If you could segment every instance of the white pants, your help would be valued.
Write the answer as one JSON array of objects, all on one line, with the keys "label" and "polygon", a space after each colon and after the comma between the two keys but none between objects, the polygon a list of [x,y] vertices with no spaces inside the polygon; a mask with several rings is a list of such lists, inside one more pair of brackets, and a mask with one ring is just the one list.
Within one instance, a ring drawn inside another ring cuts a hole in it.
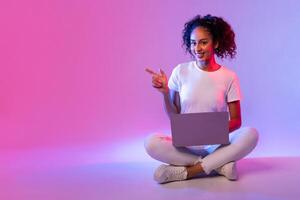
[{"label": "white pants", "polygon": [[234,131],[229,134],[230,145],[210,145],[190,147],[180,147],[180,148],[173,146],[171,137],[167,135],[161,134],[154,134],[149,136],[145,141],[145,148],[148,154],[153,158],[159,161],[170,164],[174,165],[183,166],[191,166],[199,162],[200,162],[206,174],[208,174],[213,170],[218,168],[229,162],[234,161],[241,159],[250,153],[255,147],[258,141],[258,133],[256,129],[247,127],[245,127]]}]

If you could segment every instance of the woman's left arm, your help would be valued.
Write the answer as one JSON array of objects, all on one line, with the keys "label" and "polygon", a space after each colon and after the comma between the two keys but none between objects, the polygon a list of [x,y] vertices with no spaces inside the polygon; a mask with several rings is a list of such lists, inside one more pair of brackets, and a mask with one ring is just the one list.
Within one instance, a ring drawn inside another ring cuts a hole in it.
[{"label": "woman's left arm", "polygon": [[229,122],[229,133],[241,127],[242,120],[241,119],[241,114],[240,101],[232,101],[234,102],[229,102],[228,105],[230,117]]}]

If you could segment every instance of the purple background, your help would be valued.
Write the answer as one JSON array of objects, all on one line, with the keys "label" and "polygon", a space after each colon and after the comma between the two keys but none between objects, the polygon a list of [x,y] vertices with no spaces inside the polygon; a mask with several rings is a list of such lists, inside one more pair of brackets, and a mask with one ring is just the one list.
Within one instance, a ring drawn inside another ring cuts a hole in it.
[{"label": "purple background", "polygon": [[[40,148],[60,148],[89,145],[101,148],[99,155],[109,155],[103,152],[106,146],[116,149],[116,159],[121,159],[117,152],[121,152],[124,160],[131,158],[141,159],[146,155],[141,150],[143,138],[153,132],[169,132],[169,122],[163,110],[161,95],[151,87],[151,77],[143,70],[146,66],[156,70],[162,68],[169,74],[176,64],[190,60],[190,56],[185,54],[181,46],[181,33],[184,23],[197,14],[210,14],[222,17],[230,23],[235,32],[238,51],[237,58],[233,60],[224,60],[219,62],[235,71],[239,75],[244,99],[242,100],[243,126],[256,127],[260,133],[260,144],[251,155],[260,156],[299,155],[300,130],[298,122],[300,95],[299,89],[300,81],[298,77],[300,73],[299,39],[300,31],[300,2],[295,0],[275,1],[237,1],[231,0],[227,1],[215,0],[208,1],[196,0],[161,1],[129,0],[120,1],[112,0],[54,0],[50,1],[40,0],[13,0],[0,2],[0,66],[0,124],[0,150],[22,150]],[[142,155],[134,157],[138,152]]]}]

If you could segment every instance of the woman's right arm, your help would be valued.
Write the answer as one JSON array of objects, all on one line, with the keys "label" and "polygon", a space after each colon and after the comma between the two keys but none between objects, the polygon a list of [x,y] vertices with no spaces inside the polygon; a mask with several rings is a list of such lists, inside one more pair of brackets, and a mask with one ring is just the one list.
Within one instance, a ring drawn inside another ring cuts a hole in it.
[{"label": "woman's right arm", "polygon": [[180,112],[180,100],[179,93],[176,91],[169,89],[168,88],[168,92],[163,92],[164,106],[166,112],[169,118],[171,114],[179,114]]},{"label": "woman's right arm", "polygon": [[169,90],[167,77],[164,71],[160,69],[160,73],[157,73],[152,70],[148,68],[146,68],[146,71],[150,74],[152,75],[152,86],[158,90],[163,95],[164,103],[164,107],[167,114],[170,119],[170,117],[171,113],[176,114],[180,113],[180,102],[179,93],[176,91],[170,89]]}]

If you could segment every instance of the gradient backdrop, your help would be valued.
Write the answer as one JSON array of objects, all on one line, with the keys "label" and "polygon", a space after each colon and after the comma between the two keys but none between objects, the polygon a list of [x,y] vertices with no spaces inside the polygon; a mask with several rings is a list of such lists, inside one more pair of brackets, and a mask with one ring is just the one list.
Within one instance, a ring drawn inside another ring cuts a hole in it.
[{"label": "gradient backdrop", "polygon": [[142,146],[143,138],[153,132],[160,131],[169,132],[169,123],[163,109],[161,95],[151,87],[151,77],[143,70],[147,66],[157,70],[162,67],[169,75],[175,65],[189,60],[190,56],[185,54],[181,44],[181,33],[184,23],[197,14],[210,14],[222,17],[230,23],[236,34],[236,41],[238,48],[237,58],[233,60],[224,60],[219,62],[236,71],[240,79],[244,100],[242,101],[243,125],[255,127],[260,131],[260,143],[251,156],[299,156],[300,127],[299,122],[300,82],[299,78],[300,72],[299,40],[300,30],[300,2],[296,0],[261,1],[181,0],[125,0],[121,1],[111,0],[26,0],[0,1],[0,138],[0,148],[2,152],[33,149],[46,149],[75,148],[85,146],[93,146],[98,152],[95,156],[107,156],[114,151],[117,155],[115,159],[142,159],[146,156]]}]

